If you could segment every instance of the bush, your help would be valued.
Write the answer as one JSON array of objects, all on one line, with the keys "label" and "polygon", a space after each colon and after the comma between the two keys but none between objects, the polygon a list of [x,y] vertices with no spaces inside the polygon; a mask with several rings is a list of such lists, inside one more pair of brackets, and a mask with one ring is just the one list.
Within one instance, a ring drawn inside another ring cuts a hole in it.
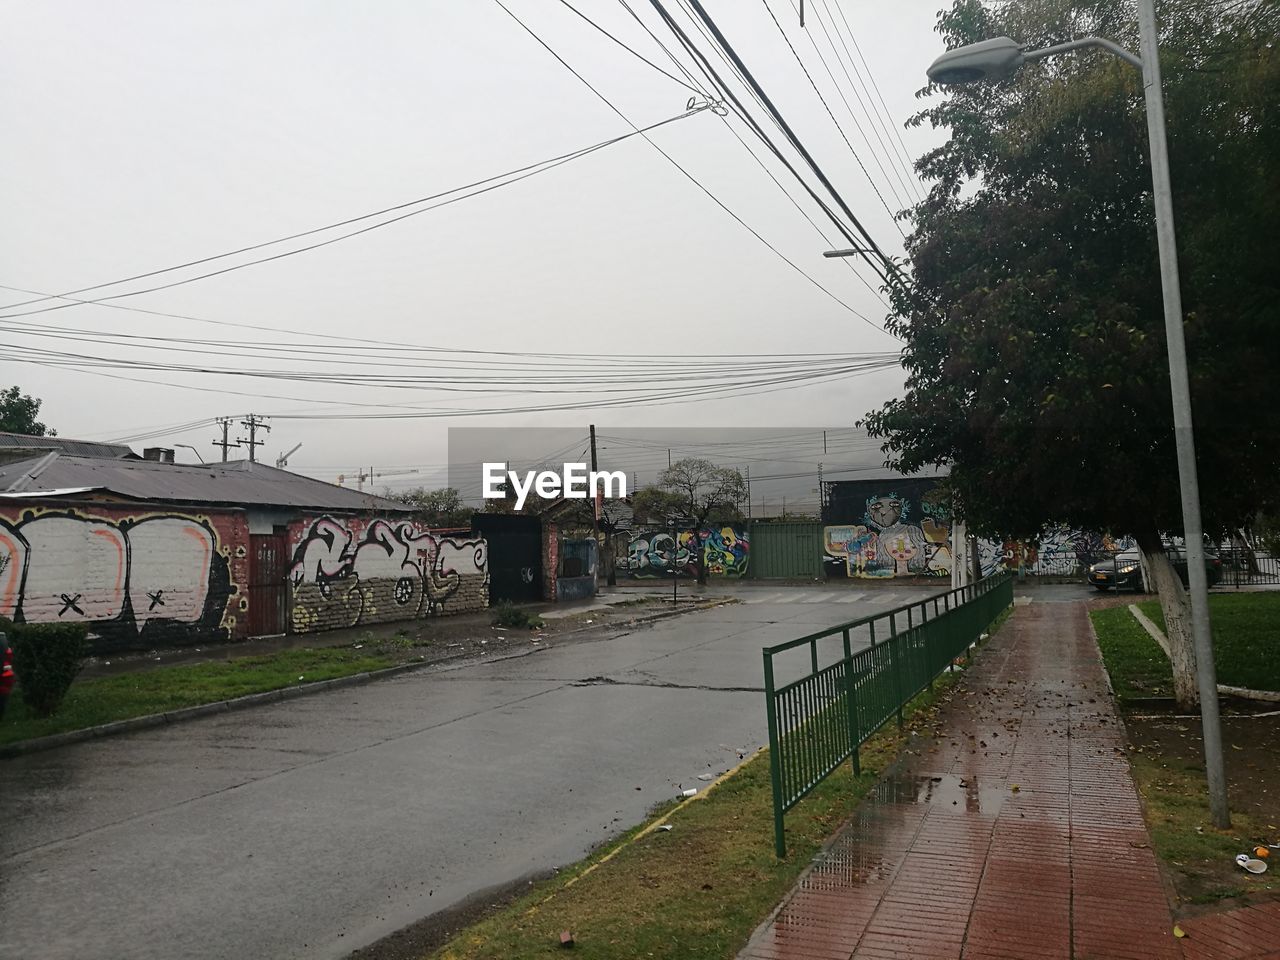
[{"label": "bush", "polygon": [[24,702],[32,713],[40,717],[47,717],[55,713],[80,670],[87,651],[87,628],[82,624],[39,623],[35,624],[14,624],[8,631],[13,652],[13,667],[22,691]]},{"label": "bush", "polygon": [[540,617],[516,606],[509,601],[503,601],[494,607],[493,625],[511,628],[538,629],[544,625]]}]

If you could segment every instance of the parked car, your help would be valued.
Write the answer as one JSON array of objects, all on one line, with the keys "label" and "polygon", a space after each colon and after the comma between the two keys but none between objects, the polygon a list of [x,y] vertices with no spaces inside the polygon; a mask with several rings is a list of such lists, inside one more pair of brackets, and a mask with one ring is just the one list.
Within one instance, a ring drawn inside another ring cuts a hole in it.
[{"label": "parked car", "polygon": [[[1110,559],[1094,564],[1088,570],[1087,581],[1099,590],[1122,589],[1143,590],[1139,553],[1135,550],[1122,552]],[[1184,549],[1180,544],[1166,545],[1166,554],[1184,586],[1189,585],[1188,568]],[[1222,578],[1222,560],[1212,548],[1206,548],[1205,555],[1206,574],[1209,586],[1215,586]]]},{"label": "parked car", "polygon": [[0,719],[3,718],[7,701],[15,683],[15,674],[12,668],[12,651],[3,633],[0,633]]}]

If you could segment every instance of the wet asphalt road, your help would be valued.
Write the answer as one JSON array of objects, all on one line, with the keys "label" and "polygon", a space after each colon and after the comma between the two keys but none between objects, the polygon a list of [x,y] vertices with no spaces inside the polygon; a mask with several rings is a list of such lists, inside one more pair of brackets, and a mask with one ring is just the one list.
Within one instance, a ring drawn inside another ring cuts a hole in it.
[{"label": "wet asphalt road", "polygon": [[594,640],[561,643],[529,656],[427,672],[0,762],[0,956],[14,960],[157,958],[337,958],[483,889],[576,860],[593,846],[642,820],[649,806],[730,767],[766,740],[760,648],[931,594],[922,588],[853,590],[841,587],[743,588],[744,601]]}]

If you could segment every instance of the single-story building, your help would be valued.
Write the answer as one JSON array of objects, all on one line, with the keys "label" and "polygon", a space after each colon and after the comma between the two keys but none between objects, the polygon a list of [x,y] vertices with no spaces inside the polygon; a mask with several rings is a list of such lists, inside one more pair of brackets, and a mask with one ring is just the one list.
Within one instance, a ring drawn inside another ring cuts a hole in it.
[{"label": "single-story building", "polygon": [[99,649],[147,648],[320,630],[479,610],[488,606],[488,542],[482,537],[444,536],[414,521],[412,506],[247,460],[196,465],[174,463],[173,451],[154,447],[139,457],[127,448],[45,437],[9,442],[0,434],[0,616],[19,621],[85,622]]}]

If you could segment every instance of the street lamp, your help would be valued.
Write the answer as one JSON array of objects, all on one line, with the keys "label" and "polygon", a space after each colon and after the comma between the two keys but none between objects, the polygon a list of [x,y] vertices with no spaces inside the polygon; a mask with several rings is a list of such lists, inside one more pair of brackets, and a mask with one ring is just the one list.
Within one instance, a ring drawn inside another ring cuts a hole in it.
[{"label": "street lamp", "polygon": [[1104,38],[1088,37],[1030,51],[1008,37],[998,37],[945,52],[926,71],[931,81],[941,84],[958,84],[1006,78],[1027,62],[1085,47],[1101,47],[1142,71],[1147,118],[1161,281],[1171,383],[1173,415],[1191,603],[1192,632],[1201,709],[1207,781],[1212,822],[1221,829],[1230,826],[1222,753],[1216,677],[1211,635],[1203,539],[1175,237],[1154,0],[1137,0],[1141,58]]}]

